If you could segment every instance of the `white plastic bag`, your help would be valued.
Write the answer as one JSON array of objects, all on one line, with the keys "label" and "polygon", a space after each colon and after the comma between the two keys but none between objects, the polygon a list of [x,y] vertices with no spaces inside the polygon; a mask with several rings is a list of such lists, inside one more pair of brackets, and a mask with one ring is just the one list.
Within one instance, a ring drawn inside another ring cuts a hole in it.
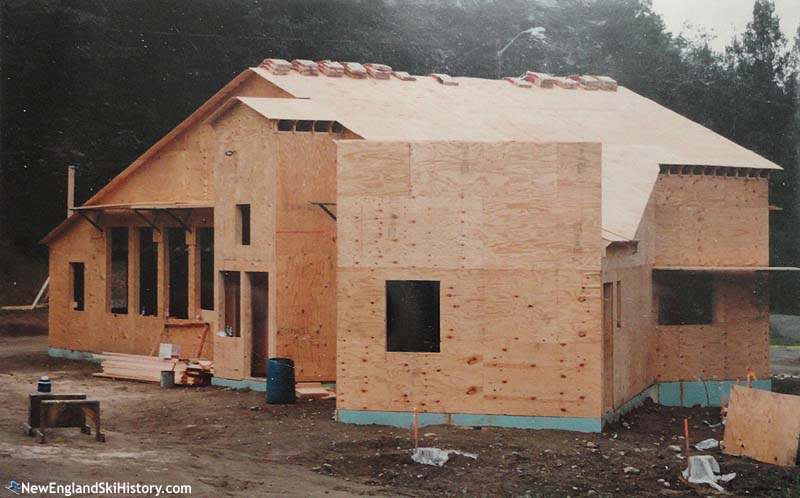
[{"label": "white plastic bag", "polygon": [[412,453],[412,460],[417,463],[442,467],[449,459],[451,455],[459,455],[474,459],[477,459],[477,455],[456,450],[442,450],[438,448],[428,447],[426,448],[415,448]]}]

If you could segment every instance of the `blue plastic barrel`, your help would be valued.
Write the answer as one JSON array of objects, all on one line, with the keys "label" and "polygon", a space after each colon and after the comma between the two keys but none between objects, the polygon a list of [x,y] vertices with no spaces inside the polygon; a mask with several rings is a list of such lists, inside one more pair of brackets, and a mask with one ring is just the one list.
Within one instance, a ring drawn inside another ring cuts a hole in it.
[{"label": "blue plastic barrel", "polygon": [[284,358],[270,358],[267,362],[267,375],[266,398],[267,403],[274,404],[285,404],[294,403],[296,400],[294,363],[292,359]]}]

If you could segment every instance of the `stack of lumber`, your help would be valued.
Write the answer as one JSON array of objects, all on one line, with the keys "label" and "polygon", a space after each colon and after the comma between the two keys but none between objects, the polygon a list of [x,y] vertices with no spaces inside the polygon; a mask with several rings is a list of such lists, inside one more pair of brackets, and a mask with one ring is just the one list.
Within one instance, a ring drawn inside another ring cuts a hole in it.
[{"label": "stack of lumber", "polygon": [[304,383],[296,383],[296,395],[297,399],[329,399],[337,397],[335,391],[324,387],[323,387],[321,383],[315,382],[308,382]]},{"label": "stack of lumber", "polygon": [[578,82],[574,80],[564,77],[554,77],[554,85],[564,89],[578,89]]},{"label": "stack of lumber", "polygon": [[597,90],[601,88],[601,84],[600,80],[593,76],[587,75],[570,75],[569,78],[579,83],[581,87],[586,90]]},{"label": "stack of lumber", "polygon": [[279,59],[269,58],[271,59],[266,59],[258,66],[268,70],[272,73],[278,75],[284,75],[289,73],[292,68],[292,64],[287,61],[283,59]]},{"label": "stack of lumber", "polygon": [[515,85],[516,86],[523,88],[530,88],[532,85],[532,83],[528,81],[523,78],[511,77],[507,77],[503,79]]},{"label": "stack of lumber", "polygon": [[459,82],[449,75],[441,73],[432,73],[431,76],[439,83],[443,85],[450,86],[458,86]]},{"label": "stack of lumber", "polygon": [[145,382],[160,382],[162,370],[173,370],[175,374],[175,383],[189,385],[208,385],[212,372],[213,363],[205,360],[190,361],[173,358],[161,358],[154,356],[148,356],[105,352],[94,356],[101,360],[102,372],[93,374],[98,377],[133,380]]},{"label": "stack of lumber", "polygon": [[319,71],[317,64],[310,60],[300,59],[294,59],[292,62],[292,69],[298,72],[299,74],[307,76],[317,76]]},{"label": "stack of lumber", "polygon": [[557,79],[549,74],[530,71],[527,71],[525,75],[521,78],[530,82],[536,86],[542,88],[553,88],[556,83]]},{"label": "stack of lumber", "polygon": [[343,62],[345,74],[348,76],[355,79],[361,79],[366,78],[367,73],[366,70],[362,64],[355,62]]},{"label": "stack of lumber", "polygon": [[601,90],[612,91],[617,91],[618,87],[618,82],[612,78],[608,76],[596,76],[600,83]]},{"label": "stack of lumber", "polygon": [[322,60],[317,63],[320,72],[325,75],[329,77],[339,77],[343,76],[344,72],[344,66],[338,62],[327,60]]},{"label": "stack of lumber", "polygon": [[388,65],[376,63],[365,63],[364,67],[366,71],[369,76],[375,79],[388,80],[392,73],[392,68]]},{"label": "stack of lumber", "polygon": [[211,384],[211,378],[213,375],[213,362],[206,360],[194,360],[187,363],[184,371],[180,378],[176,375],[176,384],[200,386],[207,386]]},{"label": "stack of lumber", "polygon": [[397,78],[403,81],[416,81],[416,77],[412,76],[408,72],[404,71],[393,71],[392,74]]}]

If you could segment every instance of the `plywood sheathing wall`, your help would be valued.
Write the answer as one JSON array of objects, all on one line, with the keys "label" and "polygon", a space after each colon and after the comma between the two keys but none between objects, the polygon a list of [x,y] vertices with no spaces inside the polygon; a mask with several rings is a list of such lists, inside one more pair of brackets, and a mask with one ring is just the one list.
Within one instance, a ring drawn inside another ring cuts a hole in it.
[{"label": "plywood sheathing wall", "polygon": [[[618,244],[607,247],[603,261],[603,282],[613,286],[612,303],[612,341],[613,361],[605,367],[612,372],[603,379],[613,385],[605,387],[606,397],[604,409],[618,408],[653,383],[652,361],[656,344],[652,306],[652,270],[654,255],[652,242],[654,237],[655,201],[651,198],[646,207],[636,234],[637,244]],[[622,285],[621,296],[617,290],[618,282]]]},{"label": "plywood sheathing wall", "polygon": [[[600,145],[594,144],[338,142],[338,299],[337,404],[338,409],[443,412],[579,417],[597,417],[601,414],[600,211]],[[426,279],[441,281],[441,353],[386,353],[385,280]]]},{"label": "plywood sheathing wall", "polygon": [[[312,202],[336,202],[336,155],[333,135],[325,133],[277,132],[274,123],[245,106],[239,105],[215,122],[218,135],[216,174],[217,249],[216,260],[218,271],[269,272],[268,355],[292,358],[295,362],[296,378],[301,381],[335,381],[336,313],[335,292],[336,222]],[[242,274],[241,337],[215,337],[219,357],[216,366],[219,377],[238,379],[249,376],[252,339],[248,279]],[[251,245],[243,246],[237,236],[236,204],[251,204]],[[217,308],[223,310],[221,297]]]},{"label": "plywood sheathing wall", "polygon": [[[217,273],[215,291],[218,329],[223,329],[225,305],[221,272],[268,272],[270,279],[268,294],[268,330],[275,330],[275,241],[274,237],[277,199],[275,177],[277,173],[277,155],[269,143],[272,130],[269,122],[247,108],[239,106],[227,113],[225,117],[214,122],[216,134],[216,151],[214,163],[215,191],[215,269]],[[215,334],[215,376],[231,379],[241,379],[249,376],[252,341],[250,296],[247,276],[243,273],[240,277],[241,294],[240,337],[226,337]],[[237,204],[249,204],[251,212],[251,245],[242,245],[238,227]]]},{"label": "plywood sheathing wall", "polygon": [[[161,241],[158,245],[159,270],[158,287],[159,316],[143,316],[139,314],[138,249],[138,228],[149,227],[144,221],[130,213],[102,213],[98,219],[105,232],[100,232],[87,222],[80,221],[50,245],[50,261],[49,347],[96,352],[110,351],[134,354],[151,355],[161,340],[166,322],[188,324],[195,320],[165,319],[165,297],[168,293],[166,281],[166,243]],[[108,244],[106,236],[110,228],[128,226],[128,314],[115,314],[110,312],[107,292]],[[69,263],[82,262],[85,266],[85,307],[83,311],[73,310]],[[197,351],[203,328],[192,327],[170,335],[164,342],[175,342],[183,345],[182,353]],[[200,315],[198,295],[192,292],[192,281],[199,279],[196,246],[191,237],[187,237],[189,244],[189,260],[196,276],[190,277],[189,317]],[[196,209],[186,221],[193,228],[213,225],[213,212],[209,209]],[[173,221],[162,215],[155,223],[165,234],[167,228],[179,226]],[[213,358],[213,346],[207,336],[202,358]]]},{"label": "plywood sheathing wall", "polygon": [[[50,241],[50,313],[49,318],[50,346],[83,351],[109,351],[142,354],[151,354],[151,341],[156,340],[164,325],[164,288],[159,288],[159,317],[142,317],[137,314],[108,321],[105,311],[105,238],[86,222],[73,215],[72,223],[55,238]],[[116,179],[91,200],[91,204],[155,203],[160,202],[212,202],[214,198],[213,165],[215,136],[209,124],[201,119],[224,102],[215,96],[204,111],[181,124],[171,139],[123,174],[124,178]],[[240,83],[229,89],[232,95],[263,97],[290,97],[289,94],[248,70],[249,76],[243,76]],[[86,261],[86,310],[82,313],[70,309],[69,261]],[[131,215],[124,223],[130,226],[148,226],[139,218]],[[209,226],[213,225],[213,213],[209,212],[201,216]],[[204,357],[211,357],[213,345],[208,337],[209,347],[204,349]],[[131,282],[136,276],[131,265]],[[133,247],[129,252],[132,258],[136,252]]]},{"label": "plywood sheathing wall", "polygon": [[[655,206],[655,266],[769,266],[769,241],[768,180],[760,178],[679,175],[661,175],[654,190]],[[754,273],[736,274],[718,273],[714,281],[714,317],[712,325],[657,326],[657,355],[654,364],[658,381],[744,378],[752,367],[761,379],[769,376],[769,357],[768,286],[761,280],[767,276]]]},{"label": "plywood sheathing wall", "polygon": [[613,399],[607,406],[619,407],[654,382],[685,381],[744,378],[751,367],[762,379],[769,374],[768,349],[768,297],[763,275],[752,273],[716,273],[714,288],[714,323],[710,325],[657,326],[658,301],[653,291],[652,268],[658,266],[768,266],[768,216],[767,179],[756,178],[682,175],[659,175],[636,234],[637,245],[619,245],[608,247],[604,261],[603,282],[623,282],[621,327],[614,326]]},{"label": "plywood sheathing wall", "polygon": [[688,175],[660,175],[653,192],[657,206],[656,215],[655,265],[660,266],[769,266],[769,234],[768,183],[764,178]]},{"label": "plywood sheathing wall", "polygon": [[297,378],[302,381],[335,381],[336,332],[336,221],[310,202],[336,202],[336,153],[332,135],[324,133],[276,133],[273,137],[277,150],[279,168],[277,179],[278,210],[275,237],[277,261],[277,273],[275,283],[277,287],[277,326],[275,342],[277,356],[294,358]]},{"label": "plywood sheathing wall", "polygon": [[[158,150],[139,166],[135,174],[127,175],[124,182],[113,183],[113,188],[103,191],[102,195],[92,200],[94,204],[134,203],[168,201],[211,201],[214,197],[213,169],[212,165],[215,149],[215,136],[212,127],[202,119],[225,102],[220,99],[216,104],[205,110],[204,115],[188,124],[182,124],[183,128],[173,139]],[[291,96],[254,73],[229,91],[232,96],[240,96],[285,98]]]}]

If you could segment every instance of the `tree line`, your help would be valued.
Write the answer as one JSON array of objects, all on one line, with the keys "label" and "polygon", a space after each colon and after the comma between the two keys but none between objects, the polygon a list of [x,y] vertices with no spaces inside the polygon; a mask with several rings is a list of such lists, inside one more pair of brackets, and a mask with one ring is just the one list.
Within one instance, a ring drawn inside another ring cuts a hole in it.
[{"label": "tree line", "polygon": [[[44,253],[35,242],[63,218],[66,190],[65,170],[68,163],[79,166],[78,201],[84,201],[245,67],[256,65],[266,57],[377,61],[418,75],[434,72],[492,78],[537,70],[561,74],[608,74],[627,87],[690,118],[781,165],[786,171],[771,181],[771,203],[784,209],[771,215],[771,252],[773,265],[800,265],[798,174],[800,115],[798,101],[798,37],[786,38],[771,0],[755,0],[751,22],[722,52],[710,49],[708,33],[687,37],[670,33],[648,0],[227,0],[84,0],[3,0],[0,4],[0,134],[0,248],[7,253]],[[795,285],[788,281],[777,288],[778,306],[792,306],[800,296]],[[497,53],[517,33],[535,27],[544,28],[544,37],[522,36],[498,57]]]}]

